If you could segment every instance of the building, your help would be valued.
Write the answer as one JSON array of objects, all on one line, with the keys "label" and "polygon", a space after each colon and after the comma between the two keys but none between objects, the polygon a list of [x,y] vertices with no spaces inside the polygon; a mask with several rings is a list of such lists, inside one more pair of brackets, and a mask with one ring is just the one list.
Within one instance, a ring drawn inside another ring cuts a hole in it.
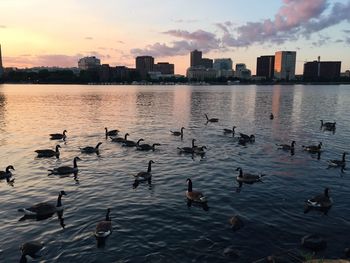
[{"label": "building", "polygon": [[274,74],[274,78],[280,80],[285,80],[287,81],[296,79],[295,78],[296,57],[296,52],[294,51],[279,51],[275,53]]},{"label": "building", "polygon": [[213,67],[216,71],[217,69],[217,78],[229,78],[234,76],[234,72],[232,69],[233,62],[232,62],[231,58],[221,58],[219,59],[214,59]]},{"label": "building", "polygon": [[207,69],[203,67],[191,67],[187,69],[186,75],[189,80],[199,81],[211,80],[215,79],[217,74],[217,70],[208,68]]},{"label": "building", "polygon": [[2,60],[1,45],[0,43],[0,80],[2,78],[4,71],[2,61]]},{"label": "building", "polygon": [[190,67],[197,67],[202,65],[202,52],[197,50],[195,50],[190,53]]},{"label": "building", "polygon": [[139,73],[141,78],[141,80],[146,80],[148,77],[148,72],[153,72],[154,70],[154,58],[151,56],[139,56],[137,57],[136,58],[136,69]]},{"label": "building", "polygon": [[265,77],[265,79],[273,79],[274,75],[274,68],[275,60],[275,56],[261,56],[257,58],[257,62],[256,75],[258,77]]},{"label": "building", "polygon": [[243,63],[238,63],[236,64],[235,77],[236,77],[240,79],[250,79],[251,77],[251,70],[247,69],[245,64]]},{"label": "building", "polygon": [[153,71],[155,72],[159,72],[163,75],[169,75],[174,74],[174,64],[171,64],[167,62],[158,62],[158,63],[154,65]]},{"label": "building", "polygon": [[310,62],[306,62],[304,65],[303,79],[307,81],[329,81],[336,80],[340,78],[341,66],[341,62],[339,61],[320,61],[320,57],[319,56],[317,61]]},{"label": "building", "polygon": [[208,58],[202,58],[201,62],[201,66],[202,66],[207,69],[212,69],[213,67],[213,60]]},{"label": "building", "polygon": [[341,77],[350,78],[350,70],[346,70],[345,72],[341,73]]},{"label": "building", "polygon": [[81,58],[78,62],[78,68],[82,70],[86,70],[95,69],[101,66],[101,62],[100,59],[99,59],[94,56],[90,56],[92,57],[87,57]]}]

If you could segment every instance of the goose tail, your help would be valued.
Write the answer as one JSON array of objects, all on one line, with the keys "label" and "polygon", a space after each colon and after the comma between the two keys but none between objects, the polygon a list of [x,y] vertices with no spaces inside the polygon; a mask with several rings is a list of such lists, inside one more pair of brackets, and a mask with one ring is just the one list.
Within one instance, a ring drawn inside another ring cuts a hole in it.
[{"label": "goose tail", "polygon": [[200,197],[200,201],[204,203],[208,201],[207,200],[205,196],[201,196],[203,197]]},{"label": "goose tail", "polygon": [[54,170],[50,169],[47,171],[50,172],[48,175],[53,175],[54,174]]},{"label": "goose tail", "polygon": [[109,230],[107,231],[96,231],[94,234],[96,238],[104,238],[111,234],[111,231]]}]

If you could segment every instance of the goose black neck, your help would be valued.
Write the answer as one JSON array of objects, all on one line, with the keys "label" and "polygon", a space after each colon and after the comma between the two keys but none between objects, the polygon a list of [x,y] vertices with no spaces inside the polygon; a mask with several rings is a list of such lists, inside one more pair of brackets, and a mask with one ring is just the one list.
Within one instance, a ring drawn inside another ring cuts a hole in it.
[{"label": "goose black neck", "polygon": [[127,135],[126,133],[124,139],[127,140],[128,133]]},{"label": "goose black neck", "polygon": [[60,146],[56,145],[56,153],[59,153],[59,147]]},{"label": "goose black neck", "polygon": [[77,159],[75,157],[73,161],[74,168],[77,168]]},{"label": "goose black neck", "polygon": [[239,170],[239,177],[243,177],[243,172],[241,168],[237,169]]},{"label": "goose black neck", "polygon": [[21,258],[20,259],[20,263],[27,263],[27,260],[26,255],[22,254]]},{"label": "goose black neck", "polygon": [[194,142],[195,142],[194,138],[192,141],[192,148],[196,147],[195,146]]},{"label": "goose black neck", "polygon": [[62,205],[61,201],[62,195],[63,194],[59,193],[57,201],[57,203],[56,207],[61,207]]},{"label": "goose black neck", "polygon": [[152,172],[151,171],[151,167],[152,161],[149,161],[148,168],[148,173]]},{"label": "goose black neck", "polygon": [[109,215],[110,214],[110,210],[108,208],[106,215],[106,221],[111,221],[111,219]]},{"label": "goose black neck", "polygon": [[329,197],[329,190],[330,189],[326,188],[324,193],[326,197]]},{"label": "goose black neck", "polygon": [[188,192],[192,192],[192,182],[190,179],[188,182]]},{"label": "goose black neck", "polygon": [[11,167],[9,165],[6,169],[6,173],[10,173],[10,171]]},{"label": "goose black neck", "polygon": [[344,163],[345,161],[345,159],[346,153],[343,153],[342,160]]}]

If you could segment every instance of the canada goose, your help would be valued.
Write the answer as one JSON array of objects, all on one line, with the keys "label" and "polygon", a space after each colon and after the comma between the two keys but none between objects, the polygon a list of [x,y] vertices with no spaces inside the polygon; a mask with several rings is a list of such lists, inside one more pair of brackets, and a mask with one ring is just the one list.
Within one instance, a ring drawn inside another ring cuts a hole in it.
[{"label": "canada goose", "polygon": [[142,139],[139,139],[136,143],[135,141],[127,140],[123,142],[123,146],[130,147],[136,147],[134,146],[138,147],[140,142],[145,140],[141,138]]},{"label": "canada goose", "polygon": [[302,146],[304,150],[309,152],[312,153],[319,153],[321,151],[322,143],[321,141],[317,146],[315,145],[304,146],[304,145]]},{"label": "canada goose", "polygon": [[93,153],[98,153],[99,151],[99,147],[102,143],[103,142],[99,142],[96,146],[96,147],[89,146],[82,148],[80,148],[80,151],[83,153],[88,153],[86,154]]},{"label": "canada goose", "polygon": [[126,141],[127,141],[127,137],[129,136],[129,133],[126,133],[123,139],[123,137],[118,137],[116,138],[110,137],[112,142],[115,142],[122,143]]},{"label": "canada goose", "polygon": [[208,149],[207,148],[206,146],[202,146],[198,147],[200,146],[195,146],[195,147],[191,149],[193,149],[193,153],[200,155],[204,155],[206,153],[204,149]]},{"label": "canada goose", "polygon": [[40,158],[43,157],[51,157],[56,156],[56,158],[59,158],[60,154],[59,149],[60,148],[62,147],[60,145],[56,145],[55,151],[50,149],[37,150],[35,151],[38,155],[36,156]]},{"label": "canada goose", "polygon": [[182,127],[179,133],[179,131],[171,131],[171,130],[169,131],[173,134],[172,135],[176,136],[180,136],[183,137],[183,130],[186,128]]},{"label": "canada goose", "polygon": [[236,231],[242,228],[243,226],[244,228],[244,223],[241,217],[237,215],[232,217],[229,220],[229,222],[233,231]]},{"label": "canada goose", "polygon": [[333,202],[332,198],[330,198],[329,193],[329,188],[325,188],[324,193],[322,194],[320,194],[312,198],[307,200],[306,203],[307,206],[315,208],[329,208],[332,206]]},{"label": "canada goose", "polygon": [[66,136],[67,130],[64,130],[62,134],[58,133],[54,134],[50,134],[51,138],[49,139],[54,140],[58,140],[62,139],[65,140],[66,138]]},{"label": "canada goose", "polygon": [[148,151],[150,150],[155,151],[155,146],[159,146],[162,144],[156,143],[155,143],[151,145],[147,144],[141,144],[140,146],[140,144],[137,146],[137,150],[142,151]]},{"label": "canada goose", "polygon": [[141,177],[141,180],[146,181],[146,180],[150,182],[152,175],[151,171],[151,167],[152,163],[156,163],[152,160],[150,160],[148,164],[148,170],[145,172],[140,172],[136,175],[134,176],[136,180],[139,180]]},{"label": "canada goose", "polygon": [[241,167],[239,167],[235,170],[238,171],[239,171],[239,175],[235,178],[241,187],[242,183],[251,184],[258,182],[262,182],[261,178],[264,176],[265,176],[265,174],[255,175],[256,174],[243,173],[243,171]]},{"label": "canada goose", "polygon": [[0,180],[7,179],[7,180],[12,177],[12,172],[9,170],[15,170],[13,166],[11,165],[10,165],[6,167],[5,171],[0,171]]},{"label": "canada goose", "polygon": [[20,248],[22,255],[20,261],[20,263],[27,263],[27,259],[26,257],[27,255],[33,258],[37,258],[40,257],[36,254],[44,247],[44,244],[40,242],[36,241],[32,241],[24,243],[23,243]]},{"label": "canada goose", "polygon": [[205,197],[201,192],[197,191],[193,191],[192,188],[192,183],[191,179],[188,178],[186,181],[188,185],[188,190],[187,188],[186,195],[187,199],[192,201],[195,202],[202,203],[206,203],[207,201]]},{"label": "canada goose", "polygon": [[179,149],[181,153],[189,153],[193,154],[194,152],[194,148],[196,147],[194,143],[196,140],[197,139],[192,139],[192,147],[181,147],[183,148],[178,147],[178,149]]},{"label": "canada goose", "polygon": [[274,116],[272,112],[270,115],[270,120],[273,120],[274,118]]},{"label": "canada goose", "polygon": [[345,156],[349,153],[345,152],[344,152],[342,156],[342,160],[330,160],[329,163],[329,167],[345,167],[346,163]]},{"label": "canada goose", "polygon": [[291,145],[285,144],[275,144],[280,147],[278,148],[286,151],[289,151],[294,150],[295,142],[296,141],[292,141]]},{"label": "canada goose", "polygon": [[58,175],[64,175],[73,173],[77,173],[78,171],[77,161],[82,159],[78,158],[80,157],[75,157],[73,160],[73,167],[67,166],[63,166],[56,168],[47,170],[51,173],[48,175],[53,175],[51,174]]},{"label": "canada goose", "polygon": [[324,124],[323,120],[319,120],[321,121],[321,128],[324,128],[330,130],[334,130],[336,127],[336,122],[325,122]]},{"label": "canada goose", "polygon": [[64,207],[62,205],[61,199],[63,195],[66,195],[65,191],[60,191],[58,197],[56,205],[50,202],[44,202],[36,204],[28,208],[22,208],[17,210],[20,212],[24,212],[25,215],[32,216],[40,216],[51,215],[55,213],[55,212],[62,211]]},{"label": "canada goose", "polygon": [[119,132],[119,130],[116,130],[118,129],[108,131],[107,127],[105,127],[105,132],[106,138],[109,136],[117,136]]},{"label": "canada goose", "polygon": [[232,133],[234,137],[235,131],[236,126],[233,126],[232,130],[230,129],[225,129],[227,128],[223,129],[224,133]]},{"label": "canada goose", "polygon": [[240,134],[240,138],[241,138],[246,142],[255,142],[255,136],[253,134],[249,136],[249,135],[241,133],[238,134]]},{"label": "canada goose", "polygon": [[96,238],[105,238],[111,234],[112,232],[112,224],[110,215],[110,208],[108,208],[107,211],[106,215],[105,220],[101,221],[97,223],[96,228],[94,234]]},{"label": "canada goose", "polygon": [[207,120],[207,122],[217,122],[220,120],[217,118],[208,118],[207,114],[205,114],[205,116]]}]

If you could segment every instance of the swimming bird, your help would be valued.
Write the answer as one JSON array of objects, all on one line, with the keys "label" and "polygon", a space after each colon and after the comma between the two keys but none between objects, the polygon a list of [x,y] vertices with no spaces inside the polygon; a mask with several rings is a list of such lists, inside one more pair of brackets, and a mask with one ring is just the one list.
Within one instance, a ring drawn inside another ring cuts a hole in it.
[{"label": "swimming bird", "polygon": [[270,115],[270,120],[273,120],[274,118],[274,116],[272,112]]},{"label": "swimming bird", "polygon": [[236,126],[233,126],[232,130],[230,129],[225,129],[227,128],[223,129],[224,133],[232,133],[234,137],[235,131]]},{"label": "swimming bird", "polygon": [[183,130],[186,128],[182,127],[180,131],[171,131],[171,130],[169,131],[173,134],[171,135],[177,136],[181,136],[182,139],[183,135]]},{"label": "swimming bird", "polygon": [[289,151],[294,150],[295,142],[296,141],[292,141],[291,145],[285,144],[275,144],[280,147],[278,148],[286,151]]},{"label": "swimming bird", "polygon": [[156,143],[155,143],[151,145],[147,144],[140,144],[137,146],[137,150],[142,151],[148,151],[150,150],[155,151],[155,146],[159,146],[162,144]]},{"label": "swimming bird", "polygon": [[118,137],[116,138],[110,137],[112,142],[122,143],[126,141],[127,141],[127,137],[129,136],[129,133],[126,133],[123,139],[123,137]]},{"label": "swimming bird", "polygon": [[238,171],[239,171],[239,175],[235,178],[241,187],[242,183],[251,184],[258,182],[262,182],[261,178],[266,175],[264,174],[257,175],[248,173],[243,173],[243,171],[241,167],[239,167],[235,170]]},{"label": "swimming bird", "polygon": [[26,257],[27,255],[33,258],[37,258],[40,257],[36,254],[44,247],[44,244],[40,242],[36,241],[30,241],[22,244],[20,248],[22,255],[20,261],[20,263],[27,263],[27,259]]},{"label": "swimming bird", "polygon": [[75,157],[73,160],[73,167],[67,166],[63,166],[56,168],[47,170],[51,173],[48,175],[53,175],[51,174],[58,175],[65,175],[73,173],[77,173],[78,171],[77,161],[82,159],[78,158],[80,157]]},{"label": "swimming bird", "polygon": [[105,238],[108,236],[112,233],[112,224],[110,214],[110,208],[108,208],[107,211],[106,215],[105,220],[101,221],[97,223],[96,228],[94,234],[96,238],[101,239]]},{"label": "swimming bird", "polygon": [[315,145],[304,146],[304,145],[302,146],[304,150],[309,152],[312,153],[319,153],[321,151],[322,143],[321,141],[317,146]]},{"label": "swimming bird", "polygon": [[56,206],[54,203],[48,202],[44,202],[36,204],[28,208],[24,208],[18,209],[19,212],[23,212],[25,215],[30,216],[40,216],[51,215],[55,213],[55,212],[62,211],[64,208],[61,201],[63,195],[66,195],[65,191],[60,191],[58,196]]},{"label": "swimming bird", "polygon": [[342,159],[340,160],[330,160],[329,163],[329,168],[332,167],[343,167],[343,170],[346,164],[345,156],[349,153],[345,152],[344,152],[342,156]]},{"label": "swimming bird", "polygon": [[118,129],[108,131],[107,127],[105,127],[105,132],[106,138],[109,136],[117,136],[119,132],[119,130],[116,130]]},{"label": "swimming bird", "polygon": [[188,188],[185,194],[186,194],[187,199],[191,201],[201,203],[205,203],[207,202],[206,198],[201,192],[197,191],[193,191],[192,188],[192,183],[191,179],[188,178],[186,181],[188,185]]},{"label": "swimming bird", "polygon": [[54,140],[58,140],[62,139],[65,140],[66,138],[66,136],[67,130],[64,130],[62,134],[58,133],[54,134],[50,134],[51,138],[49,139]]},{"label": "swimming bird", "polygon": [[217,118],[208,118],[207,114],[205,114],[205,116],[207,120],[207,122],[217,122],[220,120]]},{"label": "swimming bird", "polygon": [[96,147],[89,146],[82,148],[80,148],[80,151],[83,153],[88,153],[86,154],[94,153],[98,153],[99,151],[99,147],[102,143],[103,142],[99,142],[96,146]]},{"label": "swimming bird", "polygon": [[323,120],[319,120],[321,121],[321,128],[324,128],[328,130],[335,130],[336,126],[336,122],[335,121],[333,122],[325,122],[324,124]]},{"label": "swimming bird", "polygon": [[59,149],[60,148],[62,147],[60,145],[56,145],[56,146],[55,150],[50,149],[36,150],[35,152],[37,153],[37,157],[41,158],[42,157],[51,157],[56,156],[54,157],[59,158],[60,154]]},{"label": "swimming bird", "polygon": [[192,147],[181,147],[183,148],[178,147],[178,149],[179,149],[181,153],[189,153],[193,154],[194,152],[194,148],[196,147],[194,143],[196,140],[197,139],[192,139]]},{"label": "swimming bird", "polygon": [[142,139],[139,139],[136,143],[135,141],[127,140],[123,142],[123,146],[130,147],[136,147],[134,146],[138,147],[140,142],[145,140],[141,138]]},{"label": "swimming bird", "polygon": [[333,202],[332,198],[329,195],[329,188],[325,188],[324,193],[322,194],[320,194],[306,201],[306,205],[307,207],[316,208],[329,208],[332,206]]},{"label": "swimming bird", "polygon": [[238,143],[242,145],[244,145],[249,142],[250,143],[256,142],[255,141],[255,136],[253,134],[249,136],[249,135],[241,133],[240,134],[239,132],[240,136],[238,140]]},{"label": "swimming bird", "polygon": [[11,165],[10,165],[6,167],[5,171],[0,171],[0,180],[7,179],[7,180],[12,177],[12,172],[9,170],[15,170],[13,166]]},{"label": "swimming bird", "polygon": [[141,177],[141,180],[145,181],[149,181],[149,183],[152,177],[151,168],[152,163],[156,163],[152,160],[150,160],[148,164],[148,170],[145,172],[140,172],[138,173],[134,176],[136,180],[140,180]]},{"label": "swimming bird", "polygon": [[206,152],[204,151],[208,148],[205,146],[196,146],[194,147],[193,148],[193,153],[200,155],[204,155]]}]

